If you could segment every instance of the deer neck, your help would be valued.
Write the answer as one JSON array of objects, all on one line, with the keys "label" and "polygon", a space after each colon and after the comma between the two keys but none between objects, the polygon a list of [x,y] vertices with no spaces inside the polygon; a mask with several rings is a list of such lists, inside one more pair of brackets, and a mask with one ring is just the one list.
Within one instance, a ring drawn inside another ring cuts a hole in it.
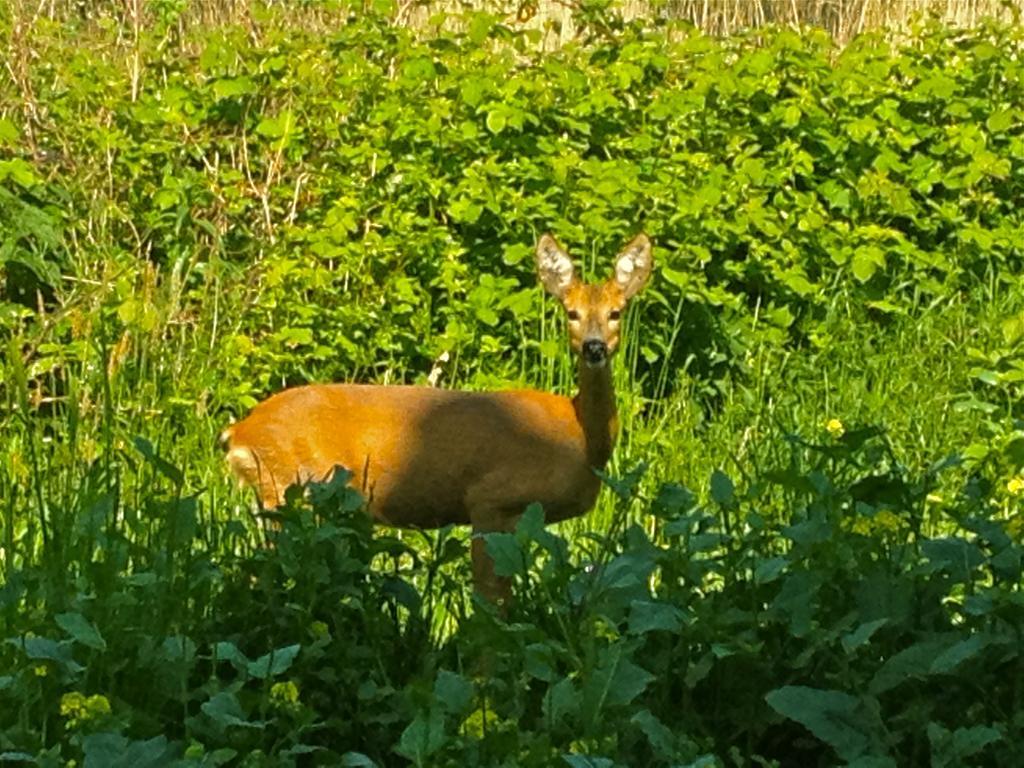
[{"label": "deer neck", "polygon": [[600,368],[589,367],[580,360],[578,377],[579,391],[573,401],[577,418],[583,429],[586,445],[587,462],[594,468],[602,469],[611,456],[618,432],[618,417],[610,361]]}]

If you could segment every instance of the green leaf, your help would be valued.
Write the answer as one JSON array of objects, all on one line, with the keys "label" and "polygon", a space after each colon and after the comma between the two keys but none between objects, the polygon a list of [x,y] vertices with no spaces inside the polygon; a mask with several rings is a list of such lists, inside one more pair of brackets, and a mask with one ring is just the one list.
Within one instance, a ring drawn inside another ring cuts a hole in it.
[{"label": "green leaf", "polygon": [[932,755],[931,768],[956,768],[960,766],[978,763],[968,759],[982,751],[988,746],[1003,740],[1004,736],[998,729],[984,725],[958,728],[955,732],[951,732],[935,721],[928,723],[927,730]]},{"label": "green leaf", "polygon": [[490,110],[487,115],[485,122],[487,129],[492,133],[496,135],[501,133],[507,125],[507,120],[506,113],[501,110]]},{"label": "green leaf", "polygon": [[570,678],[564,678],[546,690],[542,703],[542,710],[546,721],[552,728],[564,719],[574,720],[579,715],[581,696]]},{"label": "green leaf", "polygon": [[341,756],[341,765],[345,768],[379,768],[374,761],[364,754],[356,752],[347,752]]},{"label": "green leaf", "polygon": [[259,658],[248,665],[248,671],[251,676],[257,679],[264,679],[278,675],[284,672],[290,667],[300,650],[300,645],[296,644],[275,650]]},{"label": "green leaf", "polygon": [[499,18],[492,14],[480,11],[474,11],[471,16],[466,33],[468,39],[475,45],[480,45],[487,39]]},{"label": "green leaf", "polygon": [[504,246],[503,251],[502,260],[506,265],[511,266],[518,264],[532,256],[533,250],[530,246],[524,243],[513,243]]},{"label": "green leaf", "polygon": [[632,716],[629,722],[640,728],[646,737],[655,755],[665,761],[671,761],[675,756],[675,739],[672,731],[647,709],[643,709]]},{"label": "green leaf", "polygon": [[1015,110],[1009,108],[993,112],[986,120],[986,126],[989,131],[994,134],[999,134],[1004,133],[1014,125],[1015,121]]},{"label": "green leaf", "polygon": [[592,725],[597,724],[605,709],[610,706],[627,705],[643,692],[654,676],[630,660],[627,648],[620,643],[603,649],[600,653],[597,667],[583,686],[582,712],[586,721]]},{"label": "green leaf", "polygon": [[214,649],[214,654],[219,661],[226,661],[230,663],[239,671],[247,671],[251,663],[244,653],[240,651],[234,643],[229,641],[222,641],[215,644]]},{"label": "green leaf", "polygon": [[222,729],[230,727],[242,727],[257,730],[265,727],[265,723],[258,721],[252,721],[248,720],[234,693],[223,691],[211,697],[208,701],[201,705],[201,711]]},{"label": "green leaf", "polygon": [[712,474],[710,481],[710,490],[712,498],[719,504],[726,507],[731,506],[734,501],[735,487],[730,477],[720,470],[716,469]]},{"label": "green leaf", "polygon": [[341,765],[345,768],[379,768],[374,761],[364,754],[356,752],[347,752],[341,756]]},{"label": "green leaf", "polygon": [[951,537],[931,539],[922,542],[921,549],[926,558],[937,568],[948,572],[957,582],[966,583],[971,579],[971,573],[985,562],[985,556],[976,543],[960,537]]},{"label": "green leaf", "polygon": [[438,671],[435,681],[434,690],[434,699],[441,703],[447,713],[457,715],[467,712],[472,703],[474,695],[474,688],[472,683],[458,674],[443,669]]},{"label": "green leaf", "polygon": [[641,634],[657,630],[672,632],[678,632],[681,628],[684,617],[682,610],[674,605],[667,603],[644,601],[638,601],[631,604],[629,619],[629,632],[636,634]]},{"label": "green leaf", "polygon": [[438,751],[445,743],[444,718],[440,709],[433,708],[428,714],[419,713],[416,717],[402,733],[395,751],[399,754],[411,760],[418,766],[426,765],[426,758]]},{"label": "green leaf", "polygon": [[886,265],[885,253],[877,246],[862,246],[855,251],[853,256],[852,269],[854,276],[862,283],[869,281],[879,269],[884,269]]},{"label": "green leaf", "polygon": [[257,87],[250,77],[243,77],[219,79],[213,83],[213,90],[216,98],[221,99],[231,98],[239,96],[257,93]]},{"label": "green leaf", "polygon": [[673,517],[692,510],[696,503],[696,497],[689,489],[676,483],[667,483],[662,485],[653,501],[651,510],[654,515],[663,518]]},{"label": "green leaf", "polygon": [[876,696],[883,693],[912,678],[922,678],[927,676],[936,657],[950,647],[951,643],[947,637],[917,642],[888,659],[876,673],[869,686],[869,691]]},{"label": "green leaf", "polygon": [[68,642],[58,642],[48,638],[40,637],[27,637],[23,638],[8,638],[5,642],[21,649],[29,659],[53,661],[74,675],[86,669],[73,660]]},{"label": "green leaf", "polygon": [[55,616],[56,623],[76,641],[90,648],[101,651],[106,649],[106,643],[99,630],[80,613],[62,613]]},{"label": "green leaf", "polygon": [[884,742],[878,737],[883,728],[876,712],[872,712],[860,699],[842,692],[801,686],[786,686],[772,691],[764,697],[768,704],[780,714],[801,724],[820,740],[833,748],[842,760],[850,762],[865,756],[883,756]]},{"label": "green leaf", "polygon": [[755,566],[754,573],[754,581],[758,584],[765,584],[770,583],[778,578],[785,570],[789,562],[788,558],[781,556],[776,556],[769,558],[759,558]]},{"label": "green leaf", "polygon": [[615,764],[613,760],[602,757],[596,757],[581,755],[567,754],[562,757],[572,768],[614,768]]},{"label": "green leaf", "polygon": [[647,468],[647,463],[642,461],[626,472],[619,478],[609,473],[599,470],[594,470],[602,481],[606,485],[623,501],[629,501],[635,496],[641,480]]},{"label": "green leaf", "polygon": [[161,735],[145,741],[131,741],[122,735],[114,733],[97,733],[85,736],[82,741],[82,748],[84,756],[83,768],[162,768],[176,763],[177,748]]},{"label": "green leaf", "polygon": [[513,534],[505,533],[484,533],[486,551],[493,561],[496,575],[503,577],[512,577],[526,572],[526,565],[524,555],[519,543]]},{"label": "green leaf", "polygon": [[991,638],[985,635],[975,634],[954,644],[934,658],[929,670],[931,674],[942,673],[949,673],[964,662],[976,656],[991,643]]},{"label": "green leaf", "polygon": [[12,158],[14,159],[0,161],[0,182],[10,178],[20,186],[28,189],[36,186],[41,183],[41,179],[36,173],[32,165],[20,158]]},{"label": "green leaf", "polygon": [[17,141],[20,134],[16,126],[8,118],[0,118],[0,146],[13,146]]},{"label": "green leaf", "polygon": [[428,57],[417,57],[406,61],[402,68],[403,76],[412,80],[420,80],[425,81],[434,79],[437,75],[437,71],[432,59]]},{"label": "green leaf", "polygon": [[879,629],[889,623],[889,618],[882,618],[862,624],[854,631],[844,635],[841,642],[844,648],[848,653],[858,648],[868,642],[873,634]]},{"label": "green leaf", "polygon": [[287,110],[278,115],[263,118],[257,125],[255,130],[258,135],[273,139],[284,139],[294,131],[295,123],[295,119],[292,112]]},{"label": "green leaf", "polygon": [[668,266],[664,265],[658,268],[658,274],[670,284],[679,288],[686,288],[689,284],[691,280],[689,273],[673,269]]},{"label": "green leaf", "polygon": [[173,635],[164,638],[160,645],[160,654],[162,658],[172,663],[181,663],[190,664],[194,661],[197,649],[196,643],[188,637],[183,635]]}]

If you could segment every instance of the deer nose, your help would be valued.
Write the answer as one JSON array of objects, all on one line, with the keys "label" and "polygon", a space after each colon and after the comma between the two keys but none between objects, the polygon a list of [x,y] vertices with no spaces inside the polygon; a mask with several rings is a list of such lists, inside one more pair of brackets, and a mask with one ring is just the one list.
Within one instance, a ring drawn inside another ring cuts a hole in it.
[{"label": "deer nose", "polygon": [[597,339],[588,339],[583,342],[582,349],[583,360],[589,365],[595,366],[604,363],[607,357],[608,351],[607,345],[603,340]]}]

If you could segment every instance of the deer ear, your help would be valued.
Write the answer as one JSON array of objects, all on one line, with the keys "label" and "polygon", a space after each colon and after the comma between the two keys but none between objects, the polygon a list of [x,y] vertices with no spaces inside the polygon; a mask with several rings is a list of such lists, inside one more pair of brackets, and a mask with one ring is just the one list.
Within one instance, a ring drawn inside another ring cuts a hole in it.
[{"label": "deer ear", "polygon": [[536,249],[536,256],[539,275],[541,281],[548,293],[561,300],[574,280],[573,265],[568,255],[550,234],[544,234],[538,242]]},{"label": "deer ear", "polygon": [[615,280],[623,292],[626,299],[630,299],[643,288],[649,277],[653,265],[652,246],[648,237],[641,233],[634,238],[617,257],[615,267]]}]

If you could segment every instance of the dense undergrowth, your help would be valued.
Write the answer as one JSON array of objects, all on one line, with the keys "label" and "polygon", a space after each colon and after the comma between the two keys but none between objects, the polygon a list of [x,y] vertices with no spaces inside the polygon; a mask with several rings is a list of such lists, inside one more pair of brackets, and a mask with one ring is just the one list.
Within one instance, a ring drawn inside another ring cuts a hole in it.
[{"label": "dense undergrowth", "polygon": [[[380,8],[316,33],[269,8],[245,27],[197,29],[177,23],[175,3],[155,3],[140,30],[115,17],[53,21],[0,9],[0,35],[10,64],[0,76],[0,341],[0,762],[95,766],[256,765],[1015,765],[1024,759],[1024,598],[1022,592],[1024,241],[1024,71],[1020,27],[992,25],[966,33],[923,24],[898,45],[870,34],[837,51],[822,34],[773,29],[717,41],[682,26],[623,25],[587,5],[576,44],[542,55],[529,35],[480,12],[428,34],[399,27]],[[517,580],[517,600],[506,617],[471,600],[464,532],[371,532],[355,496],[336,483],[294,502],[269,549],[250,515],[251,499],[226,479],[214,442],[219,428],[268,392],[306,380],[414,381],[473,388],[523,384],[569,392],[572,374],[558,321],[535,284],[530,250],[539,232],[553,230],[592,274],[605,274],[614,251],[641,227],[656,240],[657,275],[634,312],[617,370],[624,432],[596,512],[549,532],[532,508],[516,533],[489,540],[499,567]]]}]

